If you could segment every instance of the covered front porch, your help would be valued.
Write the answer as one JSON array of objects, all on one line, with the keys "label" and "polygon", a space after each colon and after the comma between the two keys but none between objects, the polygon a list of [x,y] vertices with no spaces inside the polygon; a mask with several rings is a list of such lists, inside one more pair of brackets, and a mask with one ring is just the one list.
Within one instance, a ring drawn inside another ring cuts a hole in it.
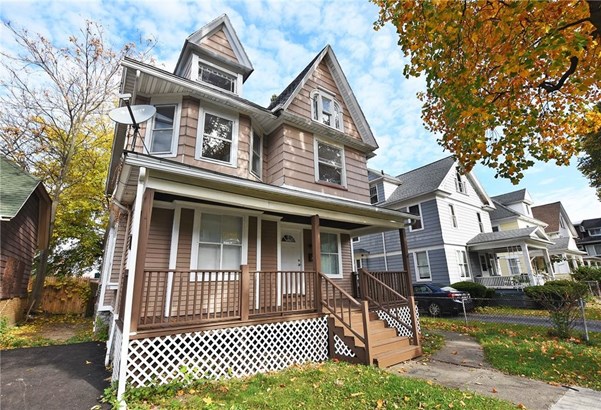
[{"label": "covered front porch", "polygon": [[397,230],[405,246],[404,225],[411,215],[350,201],[321,197],[223,176],[198,170],[192,175],[170,174],[161,168],[166,162],[136,155],[130,162],[126,161],[128,179],[123,181],[122,199],[131,198],[132,210],[121,214],[124,241],[113,257],[113,266],[120,266],[119,306],[109,348],[113,350],[114,379],[141,386],[156,380],[164,382],[180,376],[182,366],[194,366],[199,377],[228,377],[281,368],[294,363],[325,360],[329,357],[384,366],[421,354],[417,316],[413,305],[410,272],[359,272],[361,294],[354,293],[353,272],[357,271],[352,255],[352,237],[367,233]]},{"label": "covered front porch", "polygon": [[480,276],[475,276],[474,281],[490,288],[497,289],[521,289],[528,286],[541,285],[554,277],[553,265],[547,247],[552,243],[540,228],[536,227],[479,234],[468,242],[468,249],[471,255],[477,255],[480,266]]}]

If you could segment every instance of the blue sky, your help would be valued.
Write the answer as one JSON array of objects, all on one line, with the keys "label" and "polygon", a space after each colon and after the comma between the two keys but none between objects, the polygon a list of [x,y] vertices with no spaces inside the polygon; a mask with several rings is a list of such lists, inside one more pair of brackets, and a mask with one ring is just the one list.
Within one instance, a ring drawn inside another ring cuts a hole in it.
[{"label": "blue sky", "polygon": [[[63,42],[69,34],[80,30],[85,19],[92,19],[102,23],[106,31],[106,40],[116,49],[128,41],[144,38],[157,38],[158,44],[154,51],[162,68],[172,70],[186,37],[217,16],[227,13],[255,69],[245,84],[244,97],[262,105],[267,105],[272,94],[278,94],[327,43],[332,46],[340,63],[380,145],[377,156],[369,162],[369,166],[396,175],[447,156],[436,142],[436,137],[424,129],[420,116],[421,105],[415,93],[426,88],[421,79],[405,79],[402,74],[404,59],[397,45],[397,35],[390,25],[376,32],[373,27],[379,9],[365,0],[317,0],[177,1],[173,0],[135,1],[19,1],[1,0],[0,11],[2,20],[43,34],[55,42]],[[569,167],[559,167],[549,163],[538,163],[528,171],[520,184],[514,187],[508,180],[494,179],[494,171],[478,165],[474,173],[491,196],[526,187],[537,205],[561,200],[573,222],[601,216],[601,205],[587,181],[577,170],[575,157]],[[0,30],[0,48],[7,52],[14,48],[3,26]]]}]

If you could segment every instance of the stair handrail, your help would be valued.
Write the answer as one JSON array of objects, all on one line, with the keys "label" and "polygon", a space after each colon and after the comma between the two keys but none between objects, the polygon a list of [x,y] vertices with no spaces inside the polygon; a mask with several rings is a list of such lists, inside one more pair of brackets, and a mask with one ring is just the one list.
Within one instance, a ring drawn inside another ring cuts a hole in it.
[{"label": "stair handrail", "polygon": [[[360,302],[353,297],[324,274],[318,271],[319,278],[325,283],[325,291],[322,295],[321,301],[321,305],[331,314],[358,339],[364,344],[368,365],[373,363],[369,340],[369,310],[368,301]],[[353,326],[351,305],[360,308],[363,328],[363,335],[359,334]],[[335,291],[337,292],[345,299],[349,302],[346,307],[341,303],[337,307]],[[328,286],[332,287],[333,306],[330,304]],[[348,313],[348,321],[344,317],[344,308]]]},{"label": "stair handrail", "polygon": [[[414,333],[414,327],[406,323],[399,317],[399,315],[383,304],[382,301],[375,299],[369,295],[367,281],[369,279],[393,294],[395,296],[409,305],[411,304],[410,300],[405,297],[382,281],[374,276],[364,269],[359,269],[361,289],[361,295],[365,300],[374,304],[378,308],[384,311],[401,325],[411,332]],[[416,339],[414,334],[414,340]]]}]

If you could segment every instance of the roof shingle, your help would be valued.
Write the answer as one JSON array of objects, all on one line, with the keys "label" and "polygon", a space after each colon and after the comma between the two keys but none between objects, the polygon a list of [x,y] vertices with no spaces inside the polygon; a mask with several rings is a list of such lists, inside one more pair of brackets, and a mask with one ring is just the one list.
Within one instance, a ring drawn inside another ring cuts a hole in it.
[{"label": "roof shingle", "polygon": [[4,157],[0,155],[0,217],[6,219],[10,219],[17,215],[18,212],[40,183],[41,182],[21,169],[15,164]]}]

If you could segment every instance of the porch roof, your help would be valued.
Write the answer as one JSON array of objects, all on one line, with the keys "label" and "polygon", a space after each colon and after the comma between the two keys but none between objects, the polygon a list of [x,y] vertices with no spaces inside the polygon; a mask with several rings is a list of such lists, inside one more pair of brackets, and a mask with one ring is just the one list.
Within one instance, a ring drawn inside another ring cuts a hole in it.
[{"label": "porch roof", "polygon": [[410,214],[379,207],[366,203],[325,195],[315,192],[300,191],[289,187],[281,187],[214,172],[165,159],[132,152],[125,152],[125,166],[144,167],[149,171],[148,187],[160,192],[219,202],[225,205],[242,207],[259,210],[267,213],[288,214],[309,217],[317,214],[321,218],[346,223],[346,229],[353,235],[358,236],[366,234],[404,228],[407,221],[411,219],[415,220],[420,218]]},{"label": "porch roof", "polygon": [[504,231],[480,233],[467,242],[469,250],[483,250],[520,245],[525,242],[528,246],[539,248],[544,248],[553,244],[539,227],[529,227]]},{"label": "porch roof", "polygon": [[565,253],[577,255],[586,255],[586,252],[581,251],[577,249],[573,249],[569,248],[570,238],[566,237],[553,238],[554,244],[548,246],[549,251],[554,254],[561,253]]}]

